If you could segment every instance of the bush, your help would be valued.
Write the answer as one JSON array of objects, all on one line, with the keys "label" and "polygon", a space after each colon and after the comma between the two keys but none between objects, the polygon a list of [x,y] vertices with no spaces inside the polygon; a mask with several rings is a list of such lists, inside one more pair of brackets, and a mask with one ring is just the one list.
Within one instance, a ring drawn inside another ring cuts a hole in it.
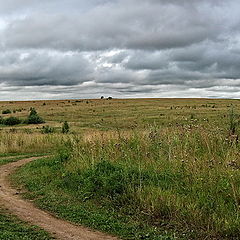
[{"label": "bush", "polygon": [[3,114],[10,114],[11,112],[11,110],[9,109],[5,109],[7,110],[3,110],[2,113]]},{"label": "bush", "polygon": [[14,117],[10,117],[8,118],[7,118],[3,120],[3,124],[6,125],[11,126],[16,125],[21,123],[21,120],[18,118]]},{"label": "bush", "polygon": [[65,121],[62,126],[62,133],[64,133],[64,134],[69,132],[70,127],[69,126],[68,122],[66,121]]},{"label": "bush", "polygon": [[40,124],[45,122],[38,114],[36,110],[34,109],[36,108],[31,108],[30,111],[30,113],[28,117],[27,122],[29,124]]},{"label": "bush", "polygon": [[42,131],[42,133],[49,134],[50,133],[54,133],[55,131],[55,129],[54,128],[47,125],[48,126],[43,126]]}]

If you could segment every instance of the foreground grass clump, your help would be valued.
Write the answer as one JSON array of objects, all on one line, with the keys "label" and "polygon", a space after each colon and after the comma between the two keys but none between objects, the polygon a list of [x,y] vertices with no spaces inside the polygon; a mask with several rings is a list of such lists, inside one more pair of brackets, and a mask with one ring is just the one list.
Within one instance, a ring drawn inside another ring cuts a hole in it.
[{"label": "foreground grass clump", "polygon": [[[118,212],[108,204],[102,205],[97,202],[97,199],[89,199],[85,193],[78,193],[80,194],[73,193],[72,189],[67,189],[60,185],[64,184],[61,179],[64,177],[63,169],[59,170],[67,156],[64,154],[59,158],[52,158],[44,159],[34,162],[23,168],[13,177],[14,181],[19,181],[26,186],[29,192],[24,196],[31,199],[35,199],[35,203],[40,207],[54,213],[58,216],[70,221],[82,224],[90,227],[96,229],[121,236],[124,239],[141,239],[164,240],[169,240],[174,239],[174,233],[170,234],[167,233],[163,230],[160,231],[154,227],[149,226],[143,222],[137,222],[137,219],[132,219],[132,217],[120,212]],[[54,178],[52,174],[58,176]]]},{"label": "foreground grass clump", "polygon": [[217,129],[207,129],[199,127],[173,127],[161,129],[153,128],[142,133],[133,133],[127,137],[122,137],[120,131],[118,139],[113,139],[85,142],[75,137],[71,137],[61,146],[57,157],[50,159],[36,161],[19,170],[14,179],[25,185],[30,192],[28,197],[35,198],[40,206],[56,213],[64,218],[121,236],[124,239],[165,239],[166,235],[171,239],[175,236],[184,239],[238,239],[240,235],[239,207],[240,203],[240,172],[239,153],[240,147],[237,143],[227,141],[225,133]]},{"label": "foreground grass clump", "polygon": [[16,218],[12,216],[11,216],[2,210],[0,208],[0,240],[14,240],[18,239],[31,240],[48,240],[52,239],[47,233],[40,229],[36,227],[27,225]]}]

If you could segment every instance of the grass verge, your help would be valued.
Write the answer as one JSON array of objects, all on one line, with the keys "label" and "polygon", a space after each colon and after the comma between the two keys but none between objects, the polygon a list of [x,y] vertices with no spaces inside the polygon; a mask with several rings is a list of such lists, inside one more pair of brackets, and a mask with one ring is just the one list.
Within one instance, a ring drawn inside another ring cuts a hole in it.
[{"label": "grass verge", "polygon": [[0,155],[0,166],[11,162],[15,162],[22,159],[27,158],[41,156],[43,156],[47,154],[39,153],[40,154],[36,153],[37,154],[29,153],[23,153],[21,154],[4,154]]},{"label": "grass verge", "polygon": [[28,225],[5,211],[0,209],[0,239],[3,240],[48,240],[53,239],[45,232],[39,228],[37,227]]}]

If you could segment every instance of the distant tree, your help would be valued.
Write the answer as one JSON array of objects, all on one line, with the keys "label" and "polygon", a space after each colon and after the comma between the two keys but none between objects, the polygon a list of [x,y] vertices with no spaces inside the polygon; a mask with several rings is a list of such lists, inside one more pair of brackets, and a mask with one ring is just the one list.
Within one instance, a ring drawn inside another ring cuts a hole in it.
[{"label": "distant tree", "polygon": [[104,99],[104,96],[101,96],[101,99]]},{"label": "distant tree", "polygon": [[113,98],[111,96],[106,99],[108,100],[112,100]]},{"label": "distant tree", "polygon": [[64,121],[64,122],[62,126],[62,133],[66,134],[67,133],[68,133],[70,129],[69,125],[67,121]]},{"label": "distant tree", "polygon": [[30,109],[30,113],[29,116],[36,115],[37,115],[37,111],[35,110],[36,109],[31,107]]},{"label": "distant tree", "polygon": [[40,124],[45,122],[38,114],[36,110],[34,109],[36,108],[31,108],[30,111],[30,113],[28,117],[27,122],[29,124]]}]

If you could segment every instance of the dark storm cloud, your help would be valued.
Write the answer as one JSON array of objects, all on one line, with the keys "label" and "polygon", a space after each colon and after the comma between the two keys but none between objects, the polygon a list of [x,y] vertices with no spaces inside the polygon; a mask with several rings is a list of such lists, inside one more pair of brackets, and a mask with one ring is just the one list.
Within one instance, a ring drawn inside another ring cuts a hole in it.
[{"label": "dark storm cloud", "polygon": [[[195,96],[238,97],[240,69],[240,18],[239,14],[240,2],[236,0],[225,1],[217,0],[141,0],[61,0],[43,1],[29,0],[12,0],[6,1],[0,0],[0,80],[1,98],[5,99],[12,92],[19,92],[15,96],[20,98],[27,92],[29,97],[34,98],[40,95],[46,98],[79,97],[78,92],[82,91],[82,96],[94,97],[105,93],[110,95],[131,97],[135,96],[164,97],[172,96],[183,97]],[[37,91],[35,86],[44,91],[43,96]]]}]

